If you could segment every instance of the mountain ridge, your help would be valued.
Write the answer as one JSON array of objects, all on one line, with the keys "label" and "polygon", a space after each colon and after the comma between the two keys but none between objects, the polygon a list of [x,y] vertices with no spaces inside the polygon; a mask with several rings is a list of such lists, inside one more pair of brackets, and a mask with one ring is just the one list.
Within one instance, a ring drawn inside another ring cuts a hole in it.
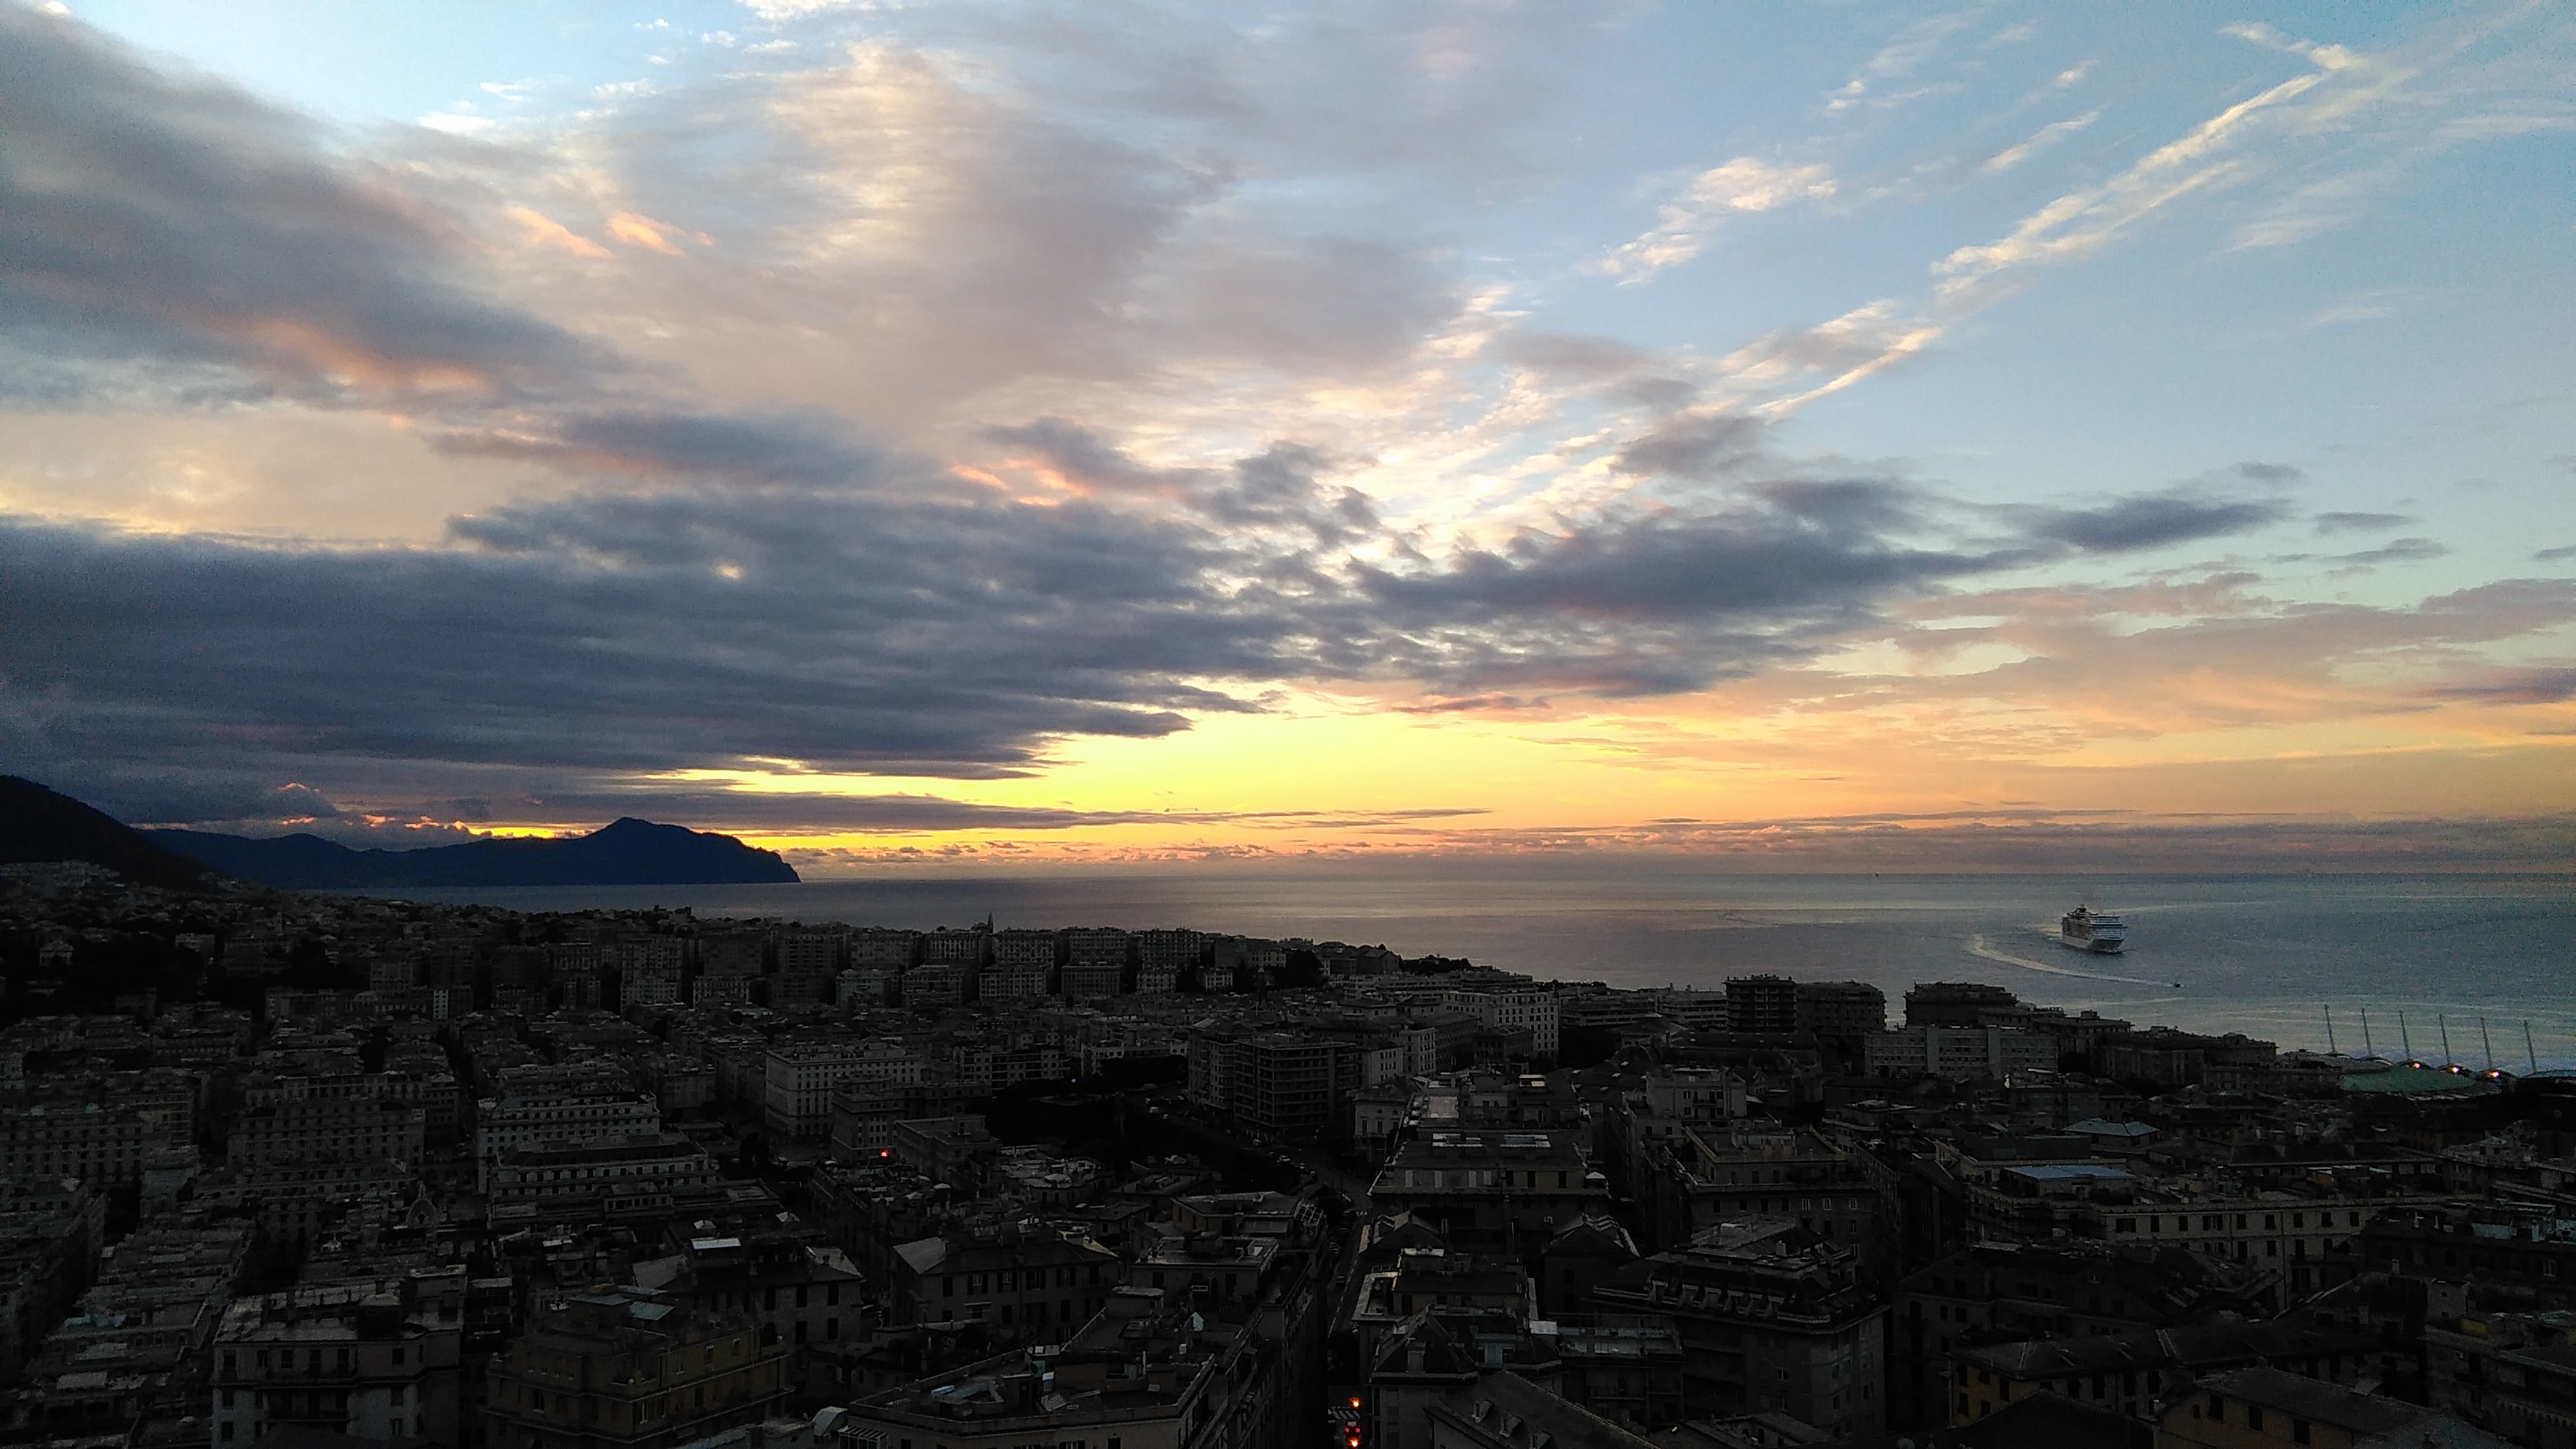
[{"label": "mountain ridge", "polygon": [[103,866],[142,884],[171,888],[203,888],[215,885],[218,875],[200,860],[173,851],[99,810],[35,781],[12,775],[0,775],[0,864],[29,864],[76,860]]},{"label": "mountain ridge", "polygon": [[356,849],[304,832],[266,839],[171,828],[137,832],[148,842],[225,873],[286,889],[324,889],[792,883],[801,879],[778,852],[747,845],[734,836],[624,817],[580,837],[496,838],[408,850]]}]

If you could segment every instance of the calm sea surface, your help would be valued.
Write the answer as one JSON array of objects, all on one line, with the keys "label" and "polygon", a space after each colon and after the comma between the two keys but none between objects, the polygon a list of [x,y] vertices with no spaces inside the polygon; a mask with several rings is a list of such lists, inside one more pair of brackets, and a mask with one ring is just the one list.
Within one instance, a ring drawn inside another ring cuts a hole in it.
[{"label": "calm sea surface", "polygon": [[[2030,1000],[2200,1030],[2240,1029],[2294,1046],[2325,1047],[2330,1004],[2337,1045],[2359,1050],[2366,1010],[2372,1046],[2394,1055],[2404,1031],[2415,1055],[2439,1057],[2444,1017],[2454,1060],[2524,1065],[2526,1020],[2542,1064],[2576,1065],[2576,883],[2564,876],[1994,876],[1724,874],[1661,866],[1585,866],[1575,871],[1415,866],[1338,874],[1311,870],[816,881],[792,885],[419,891],[419,897],[539,910],[689,905],[698,913],[925,929],[993,918],[999,927],[1162,926],[1387,945],[1406,955],[1439,953],[1547,978],[1716,987],[1729,975],[1766,971],[1802,978],[1860,979],[1883,987],[1894,1010],[1911,982],[1966,979],[2004,985]],[[2055,943],[2055,918],[2081,901],[2126,916],[2131,948],[2120,958],[2087,957]]]}]

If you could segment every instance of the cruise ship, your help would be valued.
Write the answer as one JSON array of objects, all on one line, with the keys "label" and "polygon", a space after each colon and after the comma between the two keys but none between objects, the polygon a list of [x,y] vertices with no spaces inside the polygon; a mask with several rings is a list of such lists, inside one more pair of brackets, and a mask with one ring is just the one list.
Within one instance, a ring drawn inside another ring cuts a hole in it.
[{"label": "cruise ship", "polygon": [[2125,923],[2116,915],[2092,912],[2088,907],[2080,905],[2074,910],[2062,917],[2060,939],[2063,945],[2097,954],[2116,954],[2123,951],[2125,943]]}]

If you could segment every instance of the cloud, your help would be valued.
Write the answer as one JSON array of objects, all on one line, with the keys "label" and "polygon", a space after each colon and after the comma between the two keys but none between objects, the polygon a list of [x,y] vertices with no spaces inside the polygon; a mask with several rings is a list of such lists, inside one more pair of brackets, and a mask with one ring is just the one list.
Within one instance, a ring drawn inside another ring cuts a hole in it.
[{"label": "cloud", "polygon": [[1634,475],[1705,479],[1739,468],[1761,456],[1768,432],[1760,420],[1740,413],[1717,411],[1682,415],[1629,442],[1612,458],[1615,471]]},{"label": "cloud", "polygon": [[2548,667],[2534,667],[2501,671],[2481,679],[2434,686],[2422,692],[2429,698],[2498,705],[2526,705],[2563,703],[2576,698],[2576,665]]},{"label": "cloud", "polygon": [[[572,415],[544,436],[457,438],[451,447],[510,448],[630,484],[456,518],[443,546],[359,548],[140,533],[0,519],[0,748],[30,762],[120,762],[128,797],[160,781],[240,787],[301,779],[341,800],[361,781],[405,780],[406,799],[527,799],[675,770],[723,768],[985,777],[1041,767],[1055,741],[1078,735],[1158,737],[1283,683],[1418,688],[1449,697],[1532,687],[1614,696],[1687,690],[1821,651],[1886,623],[1885,608],[1968,577],[2023,566],[2060,547],[2128,547],[2239,523],[2225,505],[2158,498],[2048,514],[2029,539],[1944,543],[1946,502],[1890,478],[1800,473],[1750,457],[1721,496],[1687,506],[1571,515],[1498,544],[1425,550],[1385,526],[1335,473],[1361,464],[1282,441],[1213,468],[1153,468],[1093,430],[1053,417],[992,434],[1063,487],[1029,498],[957,485],[928,464],[861,448],[802,418],[743,419],[633,412]],[[1759,442],[1744,425],[1670,443],[1669,466],[1699,466]]]},{"label": "cloud", "polygon": [[1866,105],[1884,108],[1899,104],[1944,87],[1921,87],[1891,95],[1880,92],[1880,83],[1909,75],[1938,53],[1947,42],[1976,23],[1977,12],[1972,8],[1935,16],[1917,22],[1893,42],[1881,47],[1859,71],[1829,96],[1825,108],[1828,115]]},{"label": "cloud", "polygon": [[1081,809],[1068,806],[1030,806],[971,801],[924,793],[855,794],[809,791],[720,789],[640,782],[613,789],[557,791],[507,803],[515,817],[567,822],[605,821],[626,815],[736,832],[826,834],[918,834],[969,831],[1051,832],[1135,825],[1210,825],[1349,830],[1412,822],[1469,818],[1488,813],[1478,806],[1379,810],[1280,810],[1266,811]]},{"label": "cloud", "polygon": [[79,395],[117,387],[206,389],[244,397],[280,394],[318,401],[546,392],[600,362],[592,349],[564,331],[481,295],[461,278],[462,238],[438,215],[412,203],[380,170],[330,157],[309,125],[218,82],[158,73],[127,51],[67,21],[13,6],[0,8],[0,391]]},{"label": "cloud", "polygon": [[1655,227],[1595,260],[1591,269],[1633,285],[1698,256],[1728,217],[1777,210],[1797,202],[1832,197],[1837,182],[1823,165],[1772,163],[1753,157],[1738,157],[1699,173],[1661,208]]},{"label": "cloud", "polygon": [[[1722,861],[1753,869],[2062,872],[2068,859],[2082,859],[2088,870],[2144,873],[2281,872],[2287,862],[2309,871],[2549,870],[2576,852],[2576,816],[2556,813],[2521,819],[2433,818],[2285,818],[2246,813],[2158,815],[2130,810],[1992,809],[1976,811],[1864,814],[1728,820],[1677,818],[1604,828],[1576,825],[1444,832],[1413,847],[1422,854],[1440,853],[1444,871],[1510,871],[1543,857],[1551,871],[1564,871],[1586,858],[1624,870],[1652,860]],[[1370,857],[1396,855],[1383,846],[1372,846]]]},{"label": "cloud", "polygon": [[2039,510],[2032,515],[2031,533],[2092,553],[2127,552],[2240,533],[2277,521],[2287,514],[2286,506],[2277,500],[2233,500],[2210,498],[2188,489],[2121,499],[2096,508]]},{"label": "cloud", "polygon": [[2420,536],[2399,538],[2382,547],[2336,556],[2333,561],[2354,568],[2364,568],[2385,563],[2422,561],[2447,556],[2451,550],[2434,539]]},{"label": "cloud", "polygon": [[2389,513],[2356,511],[2326,511],[2314,515],[2313,521],[2317,534],[2324,535],[2351,532],[2381,531],[2401,527],[2416,521],[2412,516]]}]

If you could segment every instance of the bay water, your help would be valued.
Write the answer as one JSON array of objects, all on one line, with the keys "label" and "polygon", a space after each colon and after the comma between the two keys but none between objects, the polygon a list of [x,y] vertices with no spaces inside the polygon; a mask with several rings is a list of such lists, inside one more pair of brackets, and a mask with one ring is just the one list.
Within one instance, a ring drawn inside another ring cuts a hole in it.
[{"label": "bay water", "polygon": [[[457,889],[406,894],[537,911],[687,905],[702,917],[729,916],[926,929],[992,920],[997,927],[1184,926],[1214,932],[1385,945],[1405,955],[1443,954],[1548,979],[1718,989],[1727,977],[1764,971],[1804,979],[1859,979],[1882,987],[1896,1016],[1906,987],[1921,981],[1979,981],[2005,986],[2030,1001],[2203,1031],[2236,1030],[2307,1048],[2337,1047],[2443,1059],[2479,1066],[2576,1068],[2576,881],[2565,875],[2228,875],[2224,876],[1764,874],[1660,862],[1405,862],[1391,867],[1211,868],[1143,874],[1102,870],[1003,876],[887,875],[775,885]],[[2057,943],[2057,917],[2080,903],[2126,918],[2130,947],[2119,957],[2088,956]]]}]

